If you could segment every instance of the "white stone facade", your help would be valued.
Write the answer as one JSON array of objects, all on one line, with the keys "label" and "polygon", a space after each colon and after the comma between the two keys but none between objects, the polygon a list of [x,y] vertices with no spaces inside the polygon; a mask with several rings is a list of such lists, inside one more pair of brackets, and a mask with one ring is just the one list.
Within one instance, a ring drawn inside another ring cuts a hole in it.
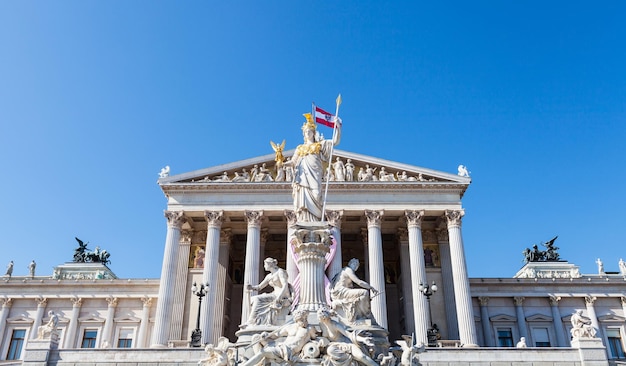
[{"label": "white stone facade", "polygon": [[[463,242],[463,197],[471,178],[337,150],[334,156],[355,165],[354,181],[331,181],[327,204],[327,220],[332,225],[338,252],[324,274],[329,280],[352,258],[358,258],[362,265],[357,275],[382,292],[371,303],[376,322],[388,331],[390,341],[415,332],[417,340],[428,342],[425,332],[434,323],[440,328],[437,346],[420,355],[420,364],[488,364],[500,361],[558,365],[607,364],[607,360],[623,356],[626,331],[626,277],[617,274],[581,275],[576,265],[565,262],[529,263],[512,277],[468,279],[464,252],[474,244]],[[263,260],[267,257],[277,258],[279,266],[287,270],[290,283],[297,285],[299,272],[288,244],[295,223],[289,182],[280,181],[237,179],[265,163],[272,172],[274,154],[178,175],[165,175],[158,181],[167,199],[165,247],[161,279],[117,279],[111,271],[37,277],[2,279],[0,285],[0,363],[76,365],[88,362],[126,365],[148,363],[196,364],[204,355],[200,349],[189,349],[190,336],[198,321],[203,343],[216,343],[221,335],[233,341],[249,309],[249,296],[244,289],[246,284],[257,284],[264,275]],[[571,314],[580,309],[597,330],[597,343],[571,342]],[[38,326],[45,323],[50,309],[59,315],[59,342],[55,347],[33,339]],[[210,283],[199,315],[198,300],[191,292],[192,283]],[[388,174],[380,179],[358,180],[358,170],[370,166]],[[419,290],[419,284],[437,283],[438,291],[427,300]],[[526,338],[528,349],[512,348],[521,336]],[[21,347],[18,357],[14,357],[16,344]],[[42,362],[44,348],[49,350]],[[22,343],[17,339],[24,330]],[[590,355],[603,353],[604,358]]]}]

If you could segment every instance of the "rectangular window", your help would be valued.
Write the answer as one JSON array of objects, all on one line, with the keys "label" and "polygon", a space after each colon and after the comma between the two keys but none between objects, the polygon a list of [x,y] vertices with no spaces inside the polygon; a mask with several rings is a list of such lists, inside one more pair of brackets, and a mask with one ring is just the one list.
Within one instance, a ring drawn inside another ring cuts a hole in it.
[{"label": "rectangular window", "polygon": [[95,348],[96,344],[97,334],[97,330],[95,330],[85,329],[84,332],[82,341],[81,346],[81,348]]},{"label": "rectangular window", "polygon": [[25,339],[26,331],[25,329],[14,329],[12,334],[6,359],[9,360],[16,360],[20,359],[21,353]]},{"label": "rectangular window", "polygon": [[535,345],[535,347],[551,347],[548,330],[547,328],[534,328],[532,329],[533,333],[533,338]]},{"label": "rectangular window", "polygon": [[513,347],[513,337],[511,328],[501,328],[497,330],[498,338],[498,345],[501,347]]},{"label": "rectangular window", "polygon": [[117,344],[117,348],[130,348],[132,347],[132,343],[133,329],[124,328],[119,330],[119,336]]},{"label": "rectangular window", "polygon": [[607,335],[608,343],[610,351],[612,358],[617,358],[621,359],[626,358],[626,354],[625,354],[620,332],[620,330],[615,328],[609,328],[606,333]]}]

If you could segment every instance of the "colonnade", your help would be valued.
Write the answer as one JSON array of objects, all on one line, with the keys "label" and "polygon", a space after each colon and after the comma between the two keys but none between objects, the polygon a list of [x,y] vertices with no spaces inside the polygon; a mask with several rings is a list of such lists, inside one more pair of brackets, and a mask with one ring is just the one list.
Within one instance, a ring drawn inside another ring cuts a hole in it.
[{"label": "colonnade", "polygon": [[[450,329],[457,329],[461,342],[465,345],[477,345],[476,334],[461,232],[461,219],[464,211],[446,211],[442,217],[446,224],[449,249],[442,251],[442,259],[450,263],[442,266],[444,293],[448,293],[446,302],[451,299],[454,303],[445,307],[456,314],[446,314]],[[157,308],[151,346],[162,347],[167,345],[172,326],[180,328],[178,317],[171,321],[177,293],[176,287],[180,287],[180,268],[176,268],[176,263],[186,263],[179,256],[184,255],[187,259],[189,255],[186,238],[180,246],[182,224],[185,220],[182,211],[174,212],[166,211],[168,226]],[[203,282],[210,284],[201,314],[202,343],[215,343],[221,334],[223,313],[218,314],[212,307],[221,308],[216,302],[224,292],[225,260],[220,257],[220,245],[229,245],[220,236],[225,234],[221,228],[223,220],[223,211],[204,211],[207,222],[207,232],[203,276]],[[410,278],[405,278],[405,297],[409,298],[413,309],[407,308],[407,315],[413,320],[409,327],[413,327],[416,335],[425,343],[429,319],[426,297],[418,295],[420,284],[426,284],[426,268],[421,226],[425,211],[406,210],[405,214],[407,226],[398,233],[402,239],[402,231],[408,233],[408,240],[400,240],[401,251],[408,251],[408,261],[402,257],[403,274],[410,273]],[[372,299],[371,309],[375,320],[381,327],[388,328],[381,226],[385,210],[363,210],[367,222],[366,237],[366,271],[369,275],[369,283],[380,293]],[[259,268],[261,261],[263,211],[246,210],[243,214],[247,223],[247,232],[244,276],[244,284],[255,284],[259,282]],[[328,210],[327,221],[331,225],[336,247],[334,257],[327,267],[327,277],[331,278],[342,269],[341,246],[341,227],[343,212]],[[287,246],[286,268],[291,282],[297,277],[298,270],[288,244]],[[249,315],[251,294],[244,293],[242,297],[241,319],[244,323]],[[288,224],[288,236],[296,220],[292,211],[286,209],[285,214]]]}]

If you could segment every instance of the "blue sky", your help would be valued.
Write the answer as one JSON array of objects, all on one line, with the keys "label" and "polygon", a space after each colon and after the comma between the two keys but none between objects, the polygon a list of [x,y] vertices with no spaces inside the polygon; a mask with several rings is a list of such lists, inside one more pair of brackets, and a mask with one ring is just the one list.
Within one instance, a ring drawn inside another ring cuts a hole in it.
[{"label": "blue sky", "polygon": [[59,2],[1,1],[0,8],[0,160],[3,167],[0,252],[0,266],[15,260],[15,275],[26,274],[29,261],[37,260],[39,274],[52,274],[52,267],[71,260],[76,236],[112,252],[112,269],[119,277],[154,278],[160,275],[166,228],[163,212],[167,203],[156,182],[159,169],[168,164],[176,174],[270,153],[269,141],[287,140],[287,150],[301,141],[299,126],[312,101],[332,111],[336,94],[343,94],[341,113],[345,128],[340,149],[453,173],[459,163],[467,165],[474,179],[464,198],[463,234],[470,277],[512,277],[522,264],[521,250],[559,235],[560,256],[581,266],[582,273],[596,273],[595,258],[601,257],[607,271],[617,271],[618,258],[626,256],[623,236],[626,122],[626,3],[620,1],[590,2],[501,1],[451,2],[384,1],[298,2],[282,1],[69,1]]}]

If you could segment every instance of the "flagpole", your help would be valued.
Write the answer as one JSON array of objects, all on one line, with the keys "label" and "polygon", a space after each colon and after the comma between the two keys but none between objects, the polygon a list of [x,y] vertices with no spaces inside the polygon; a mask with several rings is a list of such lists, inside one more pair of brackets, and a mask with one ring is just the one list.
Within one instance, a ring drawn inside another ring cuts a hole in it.
[{"label": "flagpole", "polygon": [[333,128],[332,142],[329,157],[327,170],[326,185],[324,193],[323,206],[322,213],[320,221],[325,221],[325,215],[326,201],[329,184],[330,174],[330,170],[332,166],[332,159],[334,148],[334,141],[339,120],[338,114],[339,108],[340,103],[341,105],[341,94],[339,94],[336,100],[336,105],[335,120]]}]

